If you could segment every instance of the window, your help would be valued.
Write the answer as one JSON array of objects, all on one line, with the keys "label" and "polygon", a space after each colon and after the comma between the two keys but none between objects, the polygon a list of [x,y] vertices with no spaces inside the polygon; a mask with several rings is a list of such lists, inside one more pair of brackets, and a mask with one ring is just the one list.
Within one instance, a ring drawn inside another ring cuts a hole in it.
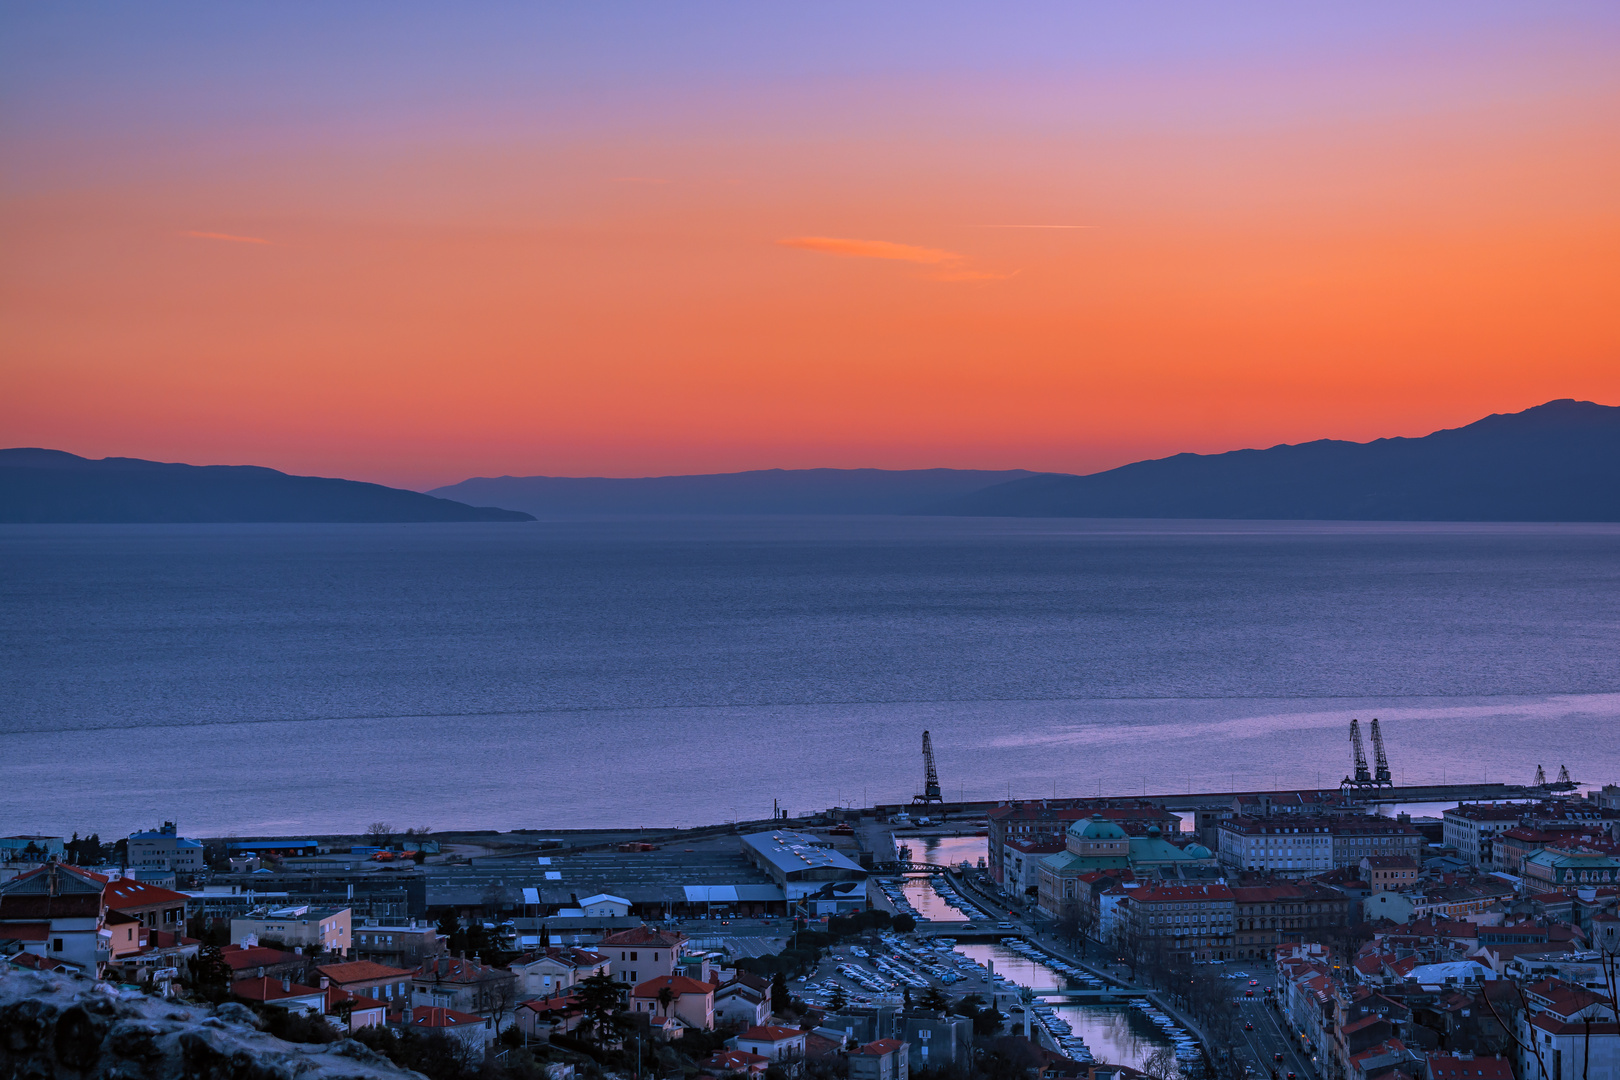
[{"label": "window", "polygon": [[63,951],[64,946],[63,939],[58,937],[52,940],[52,950],[58,952]]}]

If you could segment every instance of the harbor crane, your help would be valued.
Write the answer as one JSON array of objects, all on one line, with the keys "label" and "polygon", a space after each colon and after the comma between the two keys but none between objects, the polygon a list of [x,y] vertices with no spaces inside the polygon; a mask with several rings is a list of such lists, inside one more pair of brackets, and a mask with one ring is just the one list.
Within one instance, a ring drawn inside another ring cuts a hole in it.
[{"label": "harbor crane", "polygon": [[924,769],[924,787],[922,793],[914,796],[912,802],[919,805],[934,803],[943,804],[941,787],[938,779],[930,732],[926,729],[922,734],[922,750]]},{"label": "harbor crane", "polygon": [[1352,754],[1352,774],[1345,777],[1341,784],[1341,789],[1361,791],[1392,786],[1392,777],[1378,719],[1371,720],[1370,731],[1375,753],[1375,769],[1369,767],[1358,719],[1351,719],[1349,732]]}]

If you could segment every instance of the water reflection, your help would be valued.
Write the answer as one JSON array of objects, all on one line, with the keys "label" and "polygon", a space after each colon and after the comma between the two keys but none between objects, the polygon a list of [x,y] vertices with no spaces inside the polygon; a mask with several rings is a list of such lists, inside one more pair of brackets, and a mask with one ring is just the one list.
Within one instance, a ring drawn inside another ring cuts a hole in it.
[{"label": "water reflection", "polygon": [[[1056,1013],[1072,1026],[1073,1034],[1084,1040],[1096,1061],[1137,1067],[1156,1049],[1172,1044],[1138,1009],[1130,1007],[1074,1003],[1065,999],[1049,998]],[[1050,968],[998,944],[964,943],[957,946],[958,951],[982,964],[993,963],[996,972],[1020,984],[1036,990],[1066,987],[1065,977]]]}]

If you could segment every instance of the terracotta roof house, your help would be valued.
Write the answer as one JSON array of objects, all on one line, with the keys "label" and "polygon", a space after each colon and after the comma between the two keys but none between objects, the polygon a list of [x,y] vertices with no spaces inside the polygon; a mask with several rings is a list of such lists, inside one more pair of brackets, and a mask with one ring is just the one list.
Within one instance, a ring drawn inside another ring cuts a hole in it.
[{"label": "terracotta roof house", "polygon": [[143,926],[183,933],[186,923],[188,896],[169,889],[126,878],[109,881],[104,892],[106,907],[136,917]]},{"label": "terracotta roof house", "polygon": [[595,951],[609,958],[611,976],[617,981],[634,985],[649,979],[674,973],[687,940],[686,935],[678,931],[664,931],[644,925],[608,935],[599,942]]},{"label": "terracotta roof house", "polygon": [[[0,884],[0,938],[21,941],[23,950],[50,959],[63,961],[83,971],[101,975],[108,956],[102,937],[106,912],[104,901],[105,877],[67,864],[51,862]],[[47,927],[46,934],[38,935],[37,926]]]},{"label": "terracotta roof house", "polygon": [[326,992],[317,988],[298,984],[287,978],[257,977],[233,982],[231,992],[234,996],[247,1000],[277,1006],[288,1010],[324,1014],[326,1005]]},{"label": "terracotta roof house", "polygon": [[413,971],[368,961],[353,961],[344,963],[317,965],[316,970],[323,983],[354,994],[374,997],[389,1005],[404,1005],[410,1001]]},{"label": "terracotta roof house", "polygon": [[231,970],[233,980],[261,977],[285,977],[297,980],[302,978],[307,962],[303,956],[263,946],[226,945],[221,947],[221,958]]},{"label": "terracotta roof house", "polygon": [[592,976],[610,973],[609,957],[603,953],[570,947],[550,947],[539,951],[528,953],[512,962],[508,967],[517,975],[523,994],[544,997],[553,996]]},{"label": "terracotta roof house", "polygon": [[716,1053],[698,1065],[701,1073],[717,1077],[735,1074],[745,1074],[751,1076],[762,1075],[771,1064],[770,1060],[759,1055],[739,1050],[727,1050]]},{"label": "terracotta roof house", "polygon": [[849,1053],[848,1062],[850,1080],[908,1080],[909,1074],[908,1044],[902,1040],[892,1039],[883,1039],[868,1043]]},{"label": "terracotta roof house", "polygon": [[1428,1054],[1429,1080],[1514,1080],[1511,1060],[1498,1056],[1490,1057],[1437,1052]]},{"label": "terracotta roof house", "polygon": [[481,1052],[494,1037],[493,1022],[483,1017],[453,1009],[431,1006],[418,1006],[410,1008],[404,1025],[417,1030],[438,1032],[460,1040],[474,1051]]},{"label": "terracotta roof house", "polygon": [[[648,980],[636,986],[631,994],[630,1006],[633,1013],[641,1013],[656,1017],[673,1017],[686,1026],[706,1031],[714,1029],[714,986],[685,976],[673,975]],[[660,999],[666,989],[671,1002],[667,1008]]]},{"label": "terracotta roof house", "polygon": [[517,995],[517,977],[510,971],[491,967],[473,960],[442,956],[425,961],[411,976],[411,1001],[413,1008],[429,1007],[487,1016],[505,1000]]}]

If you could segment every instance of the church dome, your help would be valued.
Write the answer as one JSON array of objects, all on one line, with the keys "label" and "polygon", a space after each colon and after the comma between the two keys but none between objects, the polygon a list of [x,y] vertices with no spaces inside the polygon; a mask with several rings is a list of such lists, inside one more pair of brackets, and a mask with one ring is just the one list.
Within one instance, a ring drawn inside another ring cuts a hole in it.
[{"label": "church dome", "polygon": [[1073,838],[1089,841],[1110,840],[1123,840],[1126,835],[1120,827],[1108,821],[1099,814],[1094,814],[1088,821],[1077,822],[1069,828],[1068,833]]},{"label": "church dome", "polygon": [[1192,859],[1205,860],[1212,858],[1213,854],[1208,848],[1200,844],[1195,843],[1188,845],[1181,850]]}]

